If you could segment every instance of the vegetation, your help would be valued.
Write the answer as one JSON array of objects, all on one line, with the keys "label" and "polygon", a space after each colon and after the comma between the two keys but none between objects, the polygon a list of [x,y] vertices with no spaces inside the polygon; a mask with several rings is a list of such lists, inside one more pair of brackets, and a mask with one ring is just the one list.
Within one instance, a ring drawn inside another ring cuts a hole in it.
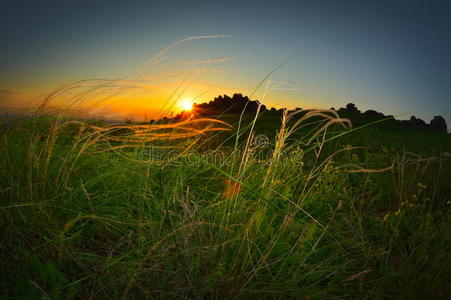
[{"label": "vegetation", "polygon": [[402,129],[392,119],[379,119],[369,124],[360,124],[357,117],[353,129],[333,111],[322,111],[249,114],[190,119],[177,123],[116,125],[70,119],[59,116],[48,118],[37,116],[1,131],[0,208],[0,282],[1,298],[49,299],[94,298],[248,298],[258,296],[273,298],[295,297],[309,299],[336,298],[444,298],[451,293],[449,274],[451,267],[451,188],[449,180],[451,176],[451,140],[449,134],[416,128]]}]

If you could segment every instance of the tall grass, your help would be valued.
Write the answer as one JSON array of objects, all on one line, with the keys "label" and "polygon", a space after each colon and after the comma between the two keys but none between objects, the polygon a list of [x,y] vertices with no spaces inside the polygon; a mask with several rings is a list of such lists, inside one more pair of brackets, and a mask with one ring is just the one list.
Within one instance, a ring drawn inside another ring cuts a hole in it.
[{"label": "tall grass", "polygon": [[[427,159],[412,154],[337,146],[324,153],[340,124],[349,127],[349,120],[341,119],[334,111],[314,110],[304,114],[284,112],[276,138],[263,146],[255,143],[260,115],[239,119],[239,129],[219,119],[189,119],[178,123],[128,124],[108,124],[69,118],[65,109],[54,110],[53,118],[45,118],[55,96],[70,95],[72,103],[89,99],[91,95],[117,89],[118,81],[95,81],[78,83],[58,90],[47,97],[33,118],[1,132],[0,210],[1,240],[1,297],[6,298],[207,298],[249,298],[253,297],[282,298],[444,298],[451,292],[448,278],[451,267],[450,246],[450,192],[443,180],[443,174],[449,174],[449,162],[444,156]],[[225,143],[213,143],[219,132],[236,141],[232,148]],[[368,161],[379,168],[367,169]]]}]

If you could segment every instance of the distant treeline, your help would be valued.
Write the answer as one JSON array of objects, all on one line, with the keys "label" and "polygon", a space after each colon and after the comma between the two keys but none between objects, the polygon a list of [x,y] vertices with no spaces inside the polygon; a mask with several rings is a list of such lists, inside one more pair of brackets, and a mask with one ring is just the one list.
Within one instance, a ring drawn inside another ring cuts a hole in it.
[{"label": "distant treeline", "polygon": [[[193,105],[192,112],[183,112],[174,117],[173,119],[178,120],[187,118],[189,116],[201,117],[228,114],[239,114],[243,112],[248,113],[256,113],[258,109],[260,112],[269,111],[273,113],[282,113],[285,109],[277,109],[273,107],[269,109],[257,100],[250,100],[248,96],[244,96],[240,93],[236,93],[231,97],[227,95],[219,96],[208,102]],[[440,115],[434,117],[428,124],[421,119],[414,116],[411,116],[410,120],[398,120],[402,125],[419,127],[436,131],[447,132],[447,125],[445,119]],[[362,113],[355,105],[354,103],[348,103],[346,106],[338,109],[330,108],[340,113],[344,113],[348,115],[366,118],[369,120],[373,120],[379,118],[393,117],[374,110],[368,110]],[[295,108],[293,111],[304,110],[301,108]]]}]

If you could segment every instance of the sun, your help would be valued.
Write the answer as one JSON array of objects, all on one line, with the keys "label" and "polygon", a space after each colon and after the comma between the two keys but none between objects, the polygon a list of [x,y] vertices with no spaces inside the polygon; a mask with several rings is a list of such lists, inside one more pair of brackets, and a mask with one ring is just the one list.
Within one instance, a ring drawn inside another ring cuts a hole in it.
[{"label": "sun", "polygon": [[183,100],[182,100],[179,104],[181,108],[185,111],[191,111],[193,106],[193,101],[189,99],[185,99]]}]

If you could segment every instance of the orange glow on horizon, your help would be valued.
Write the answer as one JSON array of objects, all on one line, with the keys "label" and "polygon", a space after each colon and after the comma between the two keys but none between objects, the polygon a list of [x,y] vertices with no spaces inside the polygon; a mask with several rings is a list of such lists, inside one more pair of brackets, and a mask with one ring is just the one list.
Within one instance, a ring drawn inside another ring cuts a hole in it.
[{"label": "orange glow on horizon", "polygon": [[191,111],[193,107],[193,101],[189,99],[186,99],[182,100],[179,104],[179,105],[183,111]]}]

